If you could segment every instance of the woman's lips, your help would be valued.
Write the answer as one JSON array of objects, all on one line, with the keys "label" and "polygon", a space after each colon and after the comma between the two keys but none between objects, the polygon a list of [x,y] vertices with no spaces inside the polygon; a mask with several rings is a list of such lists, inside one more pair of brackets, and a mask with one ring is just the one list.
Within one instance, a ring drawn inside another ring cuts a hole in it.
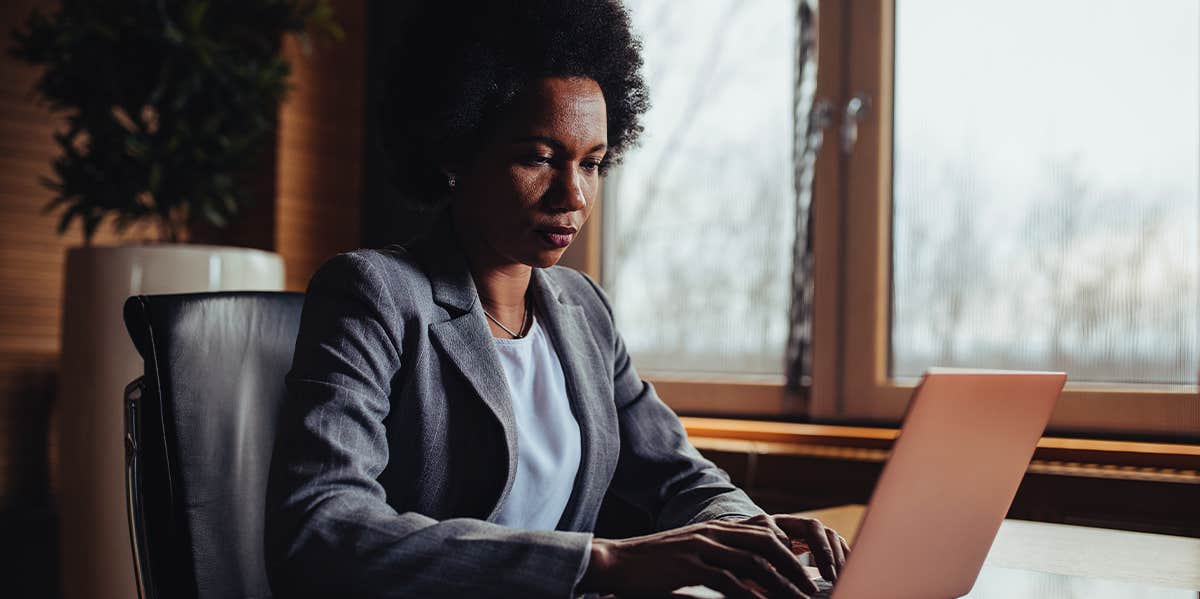
[{"label": "woman's lips", "polygon": [[546,231],[538,231],[539,236],[542,238],[543,242],[554,248],[563,248],[569,245],[573,237],[571,234],[557,233]]},{"label": "woman's lips", "polygon": [[575,227],[565,227],[553,226],[551,227],[543,227],[536,230],[539,236],[549,246],[555,248],[565,248],[570,244],[576,232]]}]

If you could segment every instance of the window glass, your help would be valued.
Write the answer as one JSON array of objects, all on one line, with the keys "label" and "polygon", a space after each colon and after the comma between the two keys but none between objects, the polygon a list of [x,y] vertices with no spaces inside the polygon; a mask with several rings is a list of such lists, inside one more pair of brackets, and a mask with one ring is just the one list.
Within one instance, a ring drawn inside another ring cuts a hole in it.
[{"label": "window glass", "polygon": [[603,280],[614,304],[617,323],[638,367],[643,370],[780,374],[786,340],[794,217],[792,173],[792,120],[795,0],[631,0],[626,2],[644,46],[645,71],[653,106],[645,118],[641,143],[607,179],[605,192]]},{"label": "window glass", "polygon": [[931,365],[1065,370],[1073,381],[1182,384],[1196,381],[1200,254],[1200,3],[1195,0],[1116,1],[1108,0],[1010,0],[1003,2],[947,0],[900,0],[896,1],[895,116],[891,371],[897,377],[916,376]]}]

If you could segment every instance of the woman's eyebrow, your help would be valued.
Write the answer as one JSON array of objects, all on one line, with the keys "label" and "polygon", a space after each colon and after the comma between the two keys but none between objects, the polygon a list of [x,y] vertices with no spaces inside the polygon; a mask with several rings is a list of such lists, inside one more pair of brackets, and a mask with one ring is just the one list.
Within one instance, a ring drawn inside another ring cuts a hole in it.
[{"label": "woman's eyebrow", "polygon": [[[550,146],[559,151],[566,151],[566,146],[560,141],[552,137],[535,135],[513,139],[511,143],[518,143],[539,142]],[[590,153],[606,149],[608,144],[602,142],[585,152]]]}]

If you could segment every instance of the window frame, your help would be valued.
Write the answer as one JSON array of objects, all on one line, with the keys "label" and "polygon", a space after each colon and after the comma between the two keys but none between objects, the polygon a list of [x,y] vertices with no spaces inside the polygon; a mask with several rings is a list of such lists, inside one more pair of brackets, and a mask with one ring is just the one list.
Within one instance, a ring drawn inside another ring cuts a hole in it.
[{"label": "window frame", "polygon": [[[892,378],[889,372],[891,311],[894,0],[873,0],[865,2],[826,2],[821,4],[818,21],[819,50],[816,98],[837,108],[817,156],[812,200],[814,271],[812,384],[807,396],[786,390],[783,377],[692,374],[644,371],[642,377],[655,384],[664,400],[679,413],[801,420],[834,424],[878,424],[896,426],[901,421],[917,380]],[[1200,403],[1195,385],[1094,384],[1069,382],[1046,429],[1050,434],[1175,440],[1200,439]],[[603,200],[561,262],[602,280]],[[864,94],[870,99],[851,152],[843,153],[838,134],[843,122],[842,108],[855,94]]]},{"label": "window frame", "polygon": [[[817,394],[813,403],[812,418],[831,421],[856,420],[900,421],[917,380],[891,378],[889,371],[891,319],[892,202],[894,19],[895,8],[893,0],[878,0],[859,3],[829,3],[821,8],[854,9],[840,16],[848,63],[844,73],[843,95],[835,105],[843,106],[851,95],[865,93],[872,99],[868,114],[858,127],[858,141],[844,161],[838,181],[846,218],[838,230],[844,239],[855,239],[855,244],[840,243],[844,291],[844,310],[837,316],[841,323],[840,388],[836,394]],[[1200,434],[1200,402],[1194,385],[1068,383],[1052,415],[1048,430],[1056,433],[1120,436],[1177,437]],[[818,189],[818,193],[830,194],[830,189]]]}]

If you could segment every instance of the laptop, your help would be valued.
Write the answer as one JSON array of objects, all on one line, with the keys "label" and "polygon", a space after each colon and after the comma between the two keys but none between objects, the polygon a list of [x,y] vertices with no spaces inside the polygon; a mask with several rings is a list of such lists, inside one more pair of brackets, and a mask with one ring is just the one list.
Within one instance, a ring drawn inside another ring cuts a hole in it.
[{"label": "laptop", "polygon": [[[818,579],[819,598],[848,599],[876,598],[919,599],[960,597],[971,591],[996,534],[1008,510],[1066,380],[1066,373],[952,369],[929,369],[914,392],[899,435],[874,490],[845,565],[835,585]],[[693,597],[721,597],[705,587],[687,587],[676,594]]]}]

